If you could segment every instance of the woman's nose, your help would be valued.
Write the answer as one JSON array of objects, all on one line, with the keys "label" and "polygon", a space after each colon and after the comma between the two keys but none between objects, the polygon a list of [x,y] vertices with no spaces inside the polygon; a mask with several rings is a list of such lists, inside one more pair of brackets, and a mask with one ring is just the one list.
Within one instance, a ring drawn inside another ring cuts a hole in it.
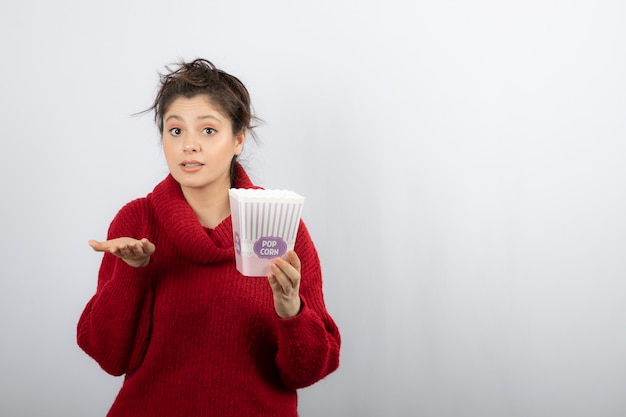
[{"label": "woman's nose", "polygon": [[196,142],[194,141],[190,141],[184,144],[184,151],[187,152],[191,153],[199,151],[198,150],[198,146]]}]

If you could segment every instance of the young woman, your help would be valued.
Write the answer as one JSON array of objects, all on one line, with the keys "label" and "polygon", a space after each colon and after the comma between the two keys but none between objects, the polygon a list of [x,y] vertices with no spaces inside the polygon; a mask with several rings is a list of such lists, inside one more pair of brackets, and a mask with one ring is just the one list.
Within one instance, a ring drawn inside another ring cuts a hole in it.
[{"label": "young woman", "polygon": [[111,375],[125,375],[124,382],[109,412],[109,417],[244,416],[297,416],[297,389],[311,385],[336,370],[339,364],[340,334],[324,303],[321,270],[316,250],[304,223],[300,222],[294,251],[274,260],[267,278],[244,277],[236,270],[228,188],[256,188],[236,159],[242,150],[253,119],[248,91],[236,77],[216,68],[208,61],[197,58],[162,76],[160,90],[151,109],[161,133],[163,150],[170,174],[145,197],[130,202],[121,209],[111,223],[106,241],[90,241],[91,248],[103,254],[96,292],[84,309],[77,327],[77,340],[80,347]]}]

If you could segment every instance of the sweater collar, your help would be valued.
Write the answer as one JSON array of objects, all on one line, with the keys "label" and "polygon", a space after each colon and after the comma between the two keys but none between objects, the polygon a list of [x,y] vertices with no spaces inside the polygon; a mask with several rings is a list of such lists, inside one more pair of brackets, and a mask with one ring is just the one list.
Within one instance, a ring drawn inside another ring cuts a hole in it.
[{"label": "sweater collar", "polygon": [[[232,224],[231,216],[226,217],[215,229],[207,229],[201,225],[197,217],[185,199],[178,182],[169,174],[162,182],[157,185],[149,197],[152,206],[159,222],[163,227],[172,244],[186,257],[193,262],[204,264],[234,259]],[[241,165],[237,163],[235,168],[236,188],[256,188]]]}]

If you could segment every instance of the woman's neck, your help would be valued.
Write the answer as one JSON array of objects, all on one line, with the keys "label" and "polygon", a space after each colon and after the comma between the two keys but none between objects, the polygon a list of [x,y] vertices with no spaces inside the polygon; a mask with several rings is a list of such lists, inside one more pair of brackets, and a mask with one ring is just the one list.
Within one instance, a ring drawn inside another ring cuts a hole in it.
[{"label": "woman's neck", "polygon": [[218,187],[214,187],[210,190],[191,188],[186,187],[181,189],[186,200],[198,218],[202,226],[213,229],[223,221],[227,217],[230,215],[230,209],[228,189],[230,188],[230,183],[226,186],[222,185]]}]

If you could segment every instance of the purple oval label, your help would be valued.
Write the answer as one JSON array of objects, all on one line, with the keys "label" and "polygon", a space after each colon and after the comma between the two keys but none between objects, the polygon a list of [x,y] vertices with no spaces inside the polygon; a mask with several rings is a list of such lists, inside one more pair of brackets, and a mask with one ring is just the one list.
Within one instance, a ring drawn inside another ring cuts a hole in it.
[{"label": "purple oval label", "polygon": [[254,243],[253,248],[254,253],[260,258],[267,259],[271,259],[282,256],[286,253],[287,249],[287,244],[282,238],[278,237],[262,237]]}]

